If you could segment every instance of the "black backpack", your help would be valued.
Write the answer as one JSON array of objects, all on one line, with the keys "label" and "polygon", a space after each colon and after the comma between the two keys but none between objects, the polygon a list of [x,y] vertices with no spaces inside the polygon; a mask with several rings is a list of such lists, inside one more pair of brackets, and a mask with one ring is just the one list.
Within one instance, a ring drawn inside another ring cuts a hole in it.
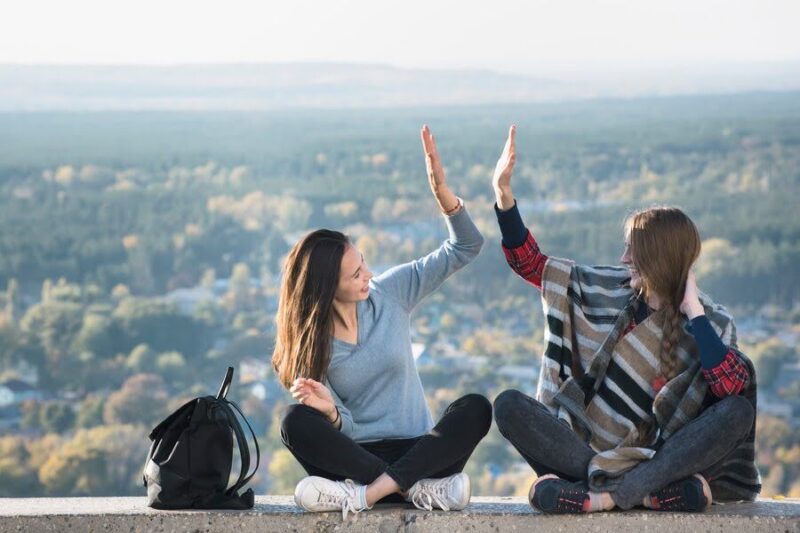
[{"label": "black backpack", "polygon": [[[143,479],[147,492],[148,506],[158,509],[249,509],[254,505],[254,490],[249,489],[241,495],[237,493],[252,477],[259,467],[260,453],[255,434],[238,406],[225,398],[233,378],[233,368],[229,367],[217,396],[207,396],[196,398],[183,405],[154,428],[149,436],[152,442],[145,465]],[[256,451],[256,466],[251,474],[247,475],[250,465],[250,452],[246,437],[232,407],[240,414],[253,435]],[[237,482],[227,489],[233,461],[233,441],[235,437],[240,452],[241,466]]]}]

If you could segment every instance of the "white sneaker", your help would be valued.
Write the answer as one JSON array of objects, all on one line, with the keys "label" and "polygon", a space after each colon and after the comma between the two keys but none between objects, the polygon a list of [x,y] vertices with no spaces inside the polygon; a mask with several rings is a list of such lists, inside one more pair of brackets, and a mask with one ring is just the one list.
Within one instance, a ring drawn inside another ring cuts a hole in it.
[{"label": "white sneaker", "polygon": [[434,507],[445,511],[454,510],[461,510],[466,507],[469,502],[471,494],[470,480],[467,474],[459,473],[445,478],[418,480],[409,490],[406,499],[420,509],[431,511]]},{"label": "white sneaker", "polygon": [[294,498],[297,505],[307,511],[312,512],[321,512],[341,510],[343,519],[347,517],[348,512],[357,513],[367,509],[365,497],[365,486],[356,483],[349,479],[342,481],[335,481],[315,476],[310,476],[301,480],[296,487]]}]

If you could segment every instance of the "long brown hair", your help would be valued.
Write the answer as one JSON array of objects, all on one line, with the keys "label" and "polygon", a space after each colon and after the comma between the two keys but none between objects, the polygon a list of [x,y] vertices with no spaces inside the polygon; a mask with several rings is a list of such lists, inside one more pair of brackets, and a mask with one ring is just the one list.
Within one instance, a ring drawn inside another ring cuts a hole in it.
[{"label": "long brown hair", "polygon": [[339,279],[342,258],[350,241],[344,234],[336,231],[321,229],[308,234],[291,249],[285,261],[282,285],[276,318],[276,343],[272,357],[272,363],[282,384],[288,389],[296,378],[305,377],[319,381],[323,380],[330,362],[331,342],[333,331],[333,303]]},{"label": "long brown hair", "polygon": [[680,362],[674,353],[682,333],[680,311],[680,305],[683,299],[689,270],[701,251],[701,242],[699,233],[694,223],[680,209],[672,207],[653,207],[633,213],[626,221],[626,231],[629,236],[631,256],[634,265],[641,275],[644,296],[657,295],[661,304],[660,310],[663,335],[659,357],[661,373],[668,380],[673,378],[679,371]]}]

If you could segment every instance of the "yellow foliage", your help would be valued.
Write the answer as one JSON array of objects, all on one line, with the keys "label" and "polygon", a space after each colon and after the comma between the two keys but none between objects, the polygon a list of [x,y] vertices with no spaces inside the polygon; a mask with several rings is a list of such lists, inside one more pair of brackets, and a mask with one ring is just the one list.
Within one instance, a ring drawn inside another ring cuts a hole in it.
[{"label": "yellow foliage", "polygon": [[702,251],[695,268],[698,277],[702,278],[706,274],[716,271],[735,260],[739,252],[728,240],[720,238],[711,238],[702,242]]},{"label": "yellow foliage", "polygon": [[379,167],[387,164],[389,160],[388,154],[384,153],[378,153],[371,156],[371,164],[375,167]]},{"label": "yellow foliage", "polygon": [[129,494],[137,490],[141,466],[148,447],[142,427],[129,425],[112,425],[80,430],[69,440],[53,451],[39,469],[39,480],[49,494],[69,495],[120,494]]},{"label": "yellow foliage", "polygon": [[293,493],[295,487],[300,480],[307,475],[305,471],[288,450],[284,449],[278,449],[273,455],[268,467],[271,484],[271,492],[281,494]]},{"label": "yellow foliage", "polygon": [[260,191],[256,191],[247,194],[239,200],[227,195],[212,197],[207,200],[207,211],[214,213],[221,213],[230,216],[245,228],[251,230],[257,230],[272,225],[283,231],[294,231],[305,228],[312,211],[311,205],[306,201],[296,199],[290,196],[269,196]]},{"label": "yellow foliage", "polygon": [[113,298],[117,300],[124,298],[130,295],[130,290],[126,285],[122,284],[118,284],[113,287],[111,294]]},{"label": "yellow foliage", "polygon": [[55,172],[53,179],[58,184],[66,186],[70,185],[74,179],[76,174],[75,169],[69,165],[60,166]]},{"label": "yellow foliage", "polygon": [[126,250],[130,250],[136,248],[139,243],[139,237],[134,234],[130,234],[123,237],[122,242],[123,245]]},{"label": "yellow foliage", "polygon": [[202,229],[199,224],[189,223],[185,225],[184,231],[187,236],[198,236],[202,235]]}]

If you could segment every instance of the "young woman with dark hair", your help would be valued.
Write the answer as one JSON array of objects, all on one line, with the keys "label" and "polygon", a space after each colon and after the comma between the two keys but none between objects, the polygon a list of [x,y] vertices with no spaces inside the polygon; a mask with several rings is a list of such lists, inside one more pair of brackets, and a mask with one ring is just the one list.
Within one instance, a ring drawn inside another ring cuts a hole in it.
[{"label": "young woman with dark hair", "polygon": [[703,511],[714,500],[753,500],[760,490],[760,479],[754,460],[756,381],[752,363],[738,350],[734,320],[727,310],[699,292],[691,268],[700,253],[701,243],[697,228],[681,210],[671,207],[655,207],[635,212],[626,220],[621,266],[585,266],[545,255],[520,217],[511,189],[511,177],[516,157],[513,125],[493,178],[503,250],[509,265],[518,275],[541,290],[545,316],[545,345],[536,400],[514,390],[504,391],[494,402],[497,427],[540,476],[530,489],[529,498],[532,507],[546,513],[577,513],[640,506],[669,511]]},{"label": "young woman with dark hair", "polygon": [[394,267],[374,278],[362,255],[342,233],[325,229],[312,232],[295,245],[287,257],[277,314],[277,338],[272,360],[280,380],[299,403],[289,407],[281,422],[282,441],[310,475],[297,484],[295,502],[307,511],[361,512],[382,499],[408,501],[421,508],[462,509],[470,499],[470,480],[462,471],[468,458],[491,426],[491,405],[485,397],[472,393],[453,402],[434,426],[411,351],[410,313],[423,298],[435,290],[450,276],[476,258],[484,241],[461,201],[449,189],[432,134],[425,125],[421,133],[431,190],[448,226],[449,238],[437,249],[420,259]]}]

